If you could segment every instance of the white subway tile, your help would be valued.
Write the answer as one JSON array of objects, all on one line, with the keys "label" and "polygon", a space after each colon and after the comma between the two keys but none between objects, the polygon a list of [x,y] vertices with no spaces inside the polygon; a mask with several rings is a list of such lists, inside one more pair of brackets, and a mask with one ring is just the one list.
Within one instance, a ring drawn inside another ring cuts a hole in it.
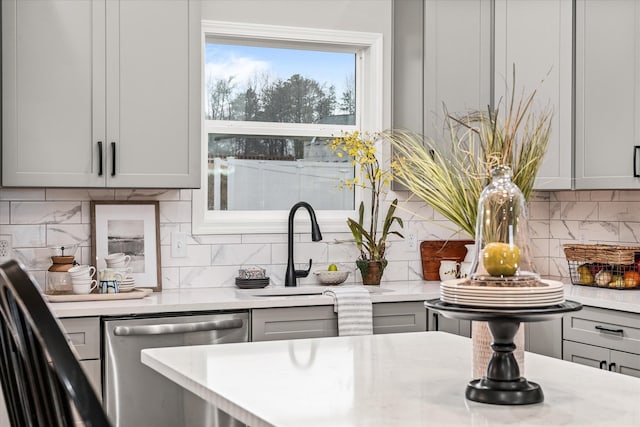
[{"label": "white subway tile", "polygon": [[287,242],[287,238],[288,238],[287,234],[277,233],[279,234],[245,234],[241,235],[241,243],[278,243]]},{"label": "white subway tile", "polygon": [[46,226],[47,234],[47,246],[60,246],[76,244],[80,246],[90,246],[91,242],[90,228],[90,224],[49,224]]},{"label": "white subway tile", "polygon": [[603,221],[627,221],[640,222],[640,202],[610,202],[606,203],[602,203],[600,211],[599,219]]},{"label": "white subway tile", "polygon": [[635,244],[640,243],[640,222],[620,222],[619,239],[620,242],[631,242]]},{"label": "white subway tile", "polygon": [[1,203],[0,201],[0,224],[9,224],[10,222],[10,202],[6,201],[2,201]]},{"label": "white subway tile", "polygon": [[180,268],[180,286],[182,289],[187,288],[217,287],[230,287],[235,286],[235,277],[237,277],[237,266],[211,266],[207,267],[186,267]]},{"label": "white subway tile", "polygon": [[187,245],[187,257],[181,258],[172,258],[170,245],[161,245],[161,267],[204,266],[209,266],[211,257],[211,247],[208,245]]},{"label": "white subway tile", "polygon": [[163,201],[176,200],[174,201],[180,200],[180,190],[172,189],[119,189],[115,191],[115,196],[116,200],[128,200],[132,201],[139,200],[158,200]]},{"label": "white subway tile", "polygon": [[26,188],[0,188],[0,200],[13,201],[45,201],[45,190],[37,188],[30,189]]},{"label": "white subway tile", "polygon": [[160,204],[160,219],[161,223],[184,223],[191,222],[191,202],[187,201],[162,201]]},{"label": "white subway tile", "polygon": [[99,200],[114,200],[114,196],[115,190],[111,189],[46,189],[46,201],[76,201]]},{"label": "white subway tile", "polygon": [[11,224],[18,224],[70,223],[82,223],[81,202],[11,202]]},{"label": "white subway tile", "polygon": [[162,283],[162,290],[177,289],[180,287],[180,280],[179,282],[180,274],[180,267],[161,267]]},{"label": "white subway tile", "polygon": [[598,219],[598,202],[563,202],[561,208],[561,219],[566,220],[577,220],[581,221],[594,220]]},{"label": "white subway tile", "polygon": [[[218,244],[229,244],[252,243],[272,243],[268,241],[260,242],[244,242],[241,235],[237,234],[232,235],[190,235],[191,240],[190,244],[205,244],[209,245]],[[191,228],[191,224],[183,224],[180,224],[180,230],[190,233]]]},{"label": "white subway tile", "polygon": [[267,244],[257,244],[243,245],[211,245],[211,260],[210,264],[218,266],[227,265],[257,265],[261,266],[271,264],[271,245]]},{"label": "white subway tile", "polygon": [[12,238],[12,244],[13,248],[21,248],[46,247],[46,229],[45,225],[3,225],[0,234],[9,234]]}]

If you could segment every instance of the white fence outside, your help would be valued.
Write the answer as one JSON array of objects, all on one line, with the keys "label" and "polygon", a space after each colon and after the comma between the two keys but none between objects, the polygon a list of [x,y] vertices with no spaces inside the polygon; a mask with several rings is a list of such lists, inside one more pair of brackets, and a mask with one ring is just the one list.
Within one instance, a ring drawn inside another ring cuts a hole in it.
[{"label": "white fence outside", "polygon": [[353,179],[353,168],[349,162],[290,161],[237,159],[230,157],[226,159],[214,158],[214,209],[219,210],[221,205],[221,170],[227,175],[227,210],[286,210],[299,201],[306,201],[319,210],[354,210],[354,192],[345,187],[342,191],[338,187],[345,179]]}]

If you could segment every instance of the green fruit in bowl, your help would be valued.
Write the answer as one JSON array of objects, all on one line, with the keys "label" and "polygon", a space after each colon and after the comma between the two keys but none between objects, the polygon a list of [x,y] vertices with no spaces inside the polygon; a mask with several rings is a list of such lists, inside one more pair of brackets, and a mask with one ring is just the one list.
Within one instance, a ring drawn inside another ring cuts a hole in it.
[{"label": "green fruit in bowl", "polygon": [[338,268],[336,264],[330,264],[328,267],[328,271],[338,271]]}]

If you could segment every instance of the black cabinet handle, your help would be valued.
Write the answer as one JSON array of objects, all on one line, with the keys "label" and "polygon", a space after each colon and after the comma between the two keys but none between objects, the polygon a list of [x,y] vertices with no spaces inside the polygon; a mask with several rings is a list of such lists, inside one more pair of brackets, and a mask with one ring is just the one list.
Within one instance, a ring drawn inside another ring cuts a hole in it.
[{"label": "black cabinet handle", "polygon": [[116,174],[116,144],[115,142],[111,142],[112,152],[112,167],[111,176],[115,176]]},{"label": "black cabinet handle", "polygon": [[98,147],[99,163],[98,176],[102,176],[103,172],[103,152],[102,141],[98,141]]},{"label": "black cabinet handle", "polygon": [[634,146],[633,165],[633,169],[634,177],[640,177],[640,174],[638,174],[637,165],[638,153],[638,149],[639,151],[640,147],[639,145],[635,145],[637,146]]},{"label": "black cabinet handle", "polygon": [[615,372],[616,370],[616,364],[617,363],[613,362],[609,364],[609,366],[608,370],[611,371]]},{"label": "black cabinet handle", "polygon": [[605,360],[601,360],[599,365],[600,369],[606,369],[607,365]]},{"label": "black cabinet handle", "polygon": [[598,325],[594,327],[596,328],[595,329],[601,332],[603,332],[611,334],[616,334],[623,335],[624,331],[623,329],[612,329],[603,327],[599,325]]}]

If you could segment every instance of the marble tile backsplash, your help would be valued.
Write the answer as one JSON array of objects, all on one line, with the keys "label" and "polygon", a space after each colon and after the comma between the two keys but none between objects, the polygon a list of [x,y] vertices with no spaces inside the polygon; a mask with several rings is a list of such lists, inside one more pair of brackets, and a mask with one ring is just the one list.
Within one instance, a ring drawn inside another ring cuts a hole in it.
[{"label": "marble tile backsplash", "polygon": [[[12,235],[14,256],[28,268],[40,283],[44,283],[45,273],[50,264],[48,247],[69,244],[79,244],[76,256],[81,263],[89,263],[91,256],[90,200],[158,200],[160,205],[162,285],[164,289],[176,288],[233,286],[238,268],[244,265],[259,265],[265,267],[274,284],[282,283],[287,259],[286,234],[191,235],[191,190],[25,189],[6,189],[0,189],[0,234]],[[636,244],[640,242],[640,191],[560,191],[536,193],[529,205],[531,248],[540,274],[567,277],[568,273],[562,245],[571,242]],[[329,263],[339,263],[343,268],[355,269],[353,261],[358,254],[347,233],[325,233],[322,242],[311,242],[308,233],[296,234],[296,262],[301,267],[312,257],[315,269],[325,267]],[[401,201],[398,211],[405,221],[405,228],[416,232],[418,240],[463,239],[468,238],[426,204],[412,199],[407,192],[396,192]],[[393,237],[388,252],[389,265],[382,280],[390,281],[421,280],[422,276],[419,248],[409,250],[406,242]],[[170,237],[172,231],[182,231],[188,234],[187,258],[171,258]],[[316,278],[311,275],[300,283],[316,283]],[[359,282],[359,274],[351,274],[348,281]]]}]

